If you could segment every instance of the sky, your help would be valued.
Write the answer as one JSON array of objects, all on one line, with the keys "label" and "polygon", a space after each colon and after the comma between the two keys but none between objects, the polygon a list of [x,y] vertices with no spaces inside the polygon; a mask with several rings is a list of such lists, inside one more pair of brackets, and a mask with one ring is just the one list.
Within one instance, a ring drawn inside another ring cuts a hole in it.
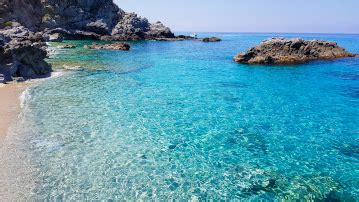
[{"label": "sky", "polygon": [[121,8],[128,12],[137,12],[140,16],[148,18],[152,22],[160,21],[171,28],[174,32],[267,32],[322,33],[359,33],[359,0],[178,0],[114,0]]}]

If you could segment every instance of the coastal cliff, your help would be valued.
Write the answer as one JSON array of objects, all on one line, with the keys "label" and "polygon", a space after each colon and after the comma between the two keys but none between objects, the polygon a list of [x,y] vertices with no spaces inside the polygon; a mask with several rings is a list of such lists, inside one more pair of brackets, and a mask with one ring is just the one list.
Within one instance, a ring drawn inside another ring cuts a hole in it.
[{"label": "coastal cliff", "polygon": [[134,13],[128,13],[119,8],[112,0],[26,0],[3,0],[0,4],[0,29],[13,22],[17,22],[35,32],[44,32],[44,34],[62,33],[65,38],[76,39],[86,39],[90,37],[99,39],[103,36],[111,36],[115,39],[122,39],[133,40],[157,38],[173,38],[175,37],[171,30],[159,22],[152,24],[145,18],[140,17]]},{"label": "coastal cliff", "polygon": [[112,0],[1,0],[0,5],[0,82],[12,81],[12,77],[35,78],[48,75],[51,71],[51,66],[44,61],[46,57],[46,46],[45,41],[80,40],[90,39],[91,40],[147,40],[160,38],[170,39],[174,39],[175,37],[171,30],[160,22],[152,23],[134,13],[128,13],[119,8]]}]

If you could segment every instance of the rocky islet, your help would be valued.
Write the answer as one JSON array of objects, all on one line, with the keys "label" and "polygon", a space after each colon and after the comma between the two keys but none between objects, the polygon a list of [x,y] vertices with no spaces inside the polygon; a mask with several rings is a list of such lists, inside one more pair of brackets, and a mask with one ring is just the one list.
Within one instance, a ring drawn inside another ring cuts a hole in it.
[{"label": "rocky islet", "polygon": [[357,55],[348,52],[343,48],[337,45],[337,43],[318,40],[289,39],[280,38],[274,38],[265,41],[243,53],[241,53],[234,57],[234,60],[239,63],[248,64],[258,64],[273,65],[294,64],[298,64],[303,63],[314,60],[326,60],[349,57],[354,57]]}]

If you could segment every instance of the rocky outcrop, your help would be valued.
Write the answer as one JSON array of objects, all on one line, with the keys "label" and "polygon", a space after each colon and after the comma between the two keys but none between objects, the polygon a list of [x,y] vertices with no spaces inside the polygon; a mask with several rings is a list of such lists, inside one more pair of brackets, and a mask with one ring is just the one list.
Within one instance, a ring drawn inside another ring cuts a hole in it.
[{"label": "rocky outcrop", "polygon": [[117,40],[133,40],[144,39],[145,37],[145,32],[147,32],[150,26],[150,24],[147,19],[139,17],[134,13],[124,13],[121,19],[118,23],[114,28],[111,35]]},{"label": "rocky outcrop", "polygon": [[16,21],[27,27],[33,31],[39,31],[48,28],[54,29],[55,28],[62,28],[70,30],[80,30],[92,32],[100,34],[105,34],[110,33],[112,29],[117,23],[119,18],[118,13],[121,10],[110,0],[52,0],[2,0],[0,7],[1,18],[5,21]]},{"label": "rocky outcrop", "polygon": [[12,80],[13,77],[22,77],[26,79],[33,78],[37,78],[46,76],[50,74],[52,70],[50,65],[44,60],[47,56],[46,48],[46,44],[40,34],[36,34],[30,31],[26,28],[22,26],[1,30],[0,31],[0,74],[2,74],[6,81]]},{"label": "rocky outcrop", "polygon": [[109,40],[137,40],[159,38],[174,38],[174,35],[169,28],[158,22],[151,24],[146,18],[142,18],[133,13],[126,13],[110,0],[27,0],[2,0],[0,3],[0,29],[11,23],[19,23],[24,26],[35,32],[43,31],[46,39],[50,41],[61,41],[62,38],[71,40],[84,39],[98,40],[102,38]]},{"label": "rocky outcrop", "polygon": [[222,40],[216,37],[209,37],[211,38],[206,38],[200,39],[201,41],[206,42],[218,42],[222,41]]},{"label": "rocky outcrop", "polygon": [[121,50],[126,51],[130,50],[130,45],[129,45],[125,43],[121,43],[105,44],[95,44],[97,43],[90,45],[85,45],[84,48],[91,49],[103,50],[101,49],[109,50]]},{"label": "rocky outcrop", "polygon": [[355,55],[348,52],[343,48],[338,46],[336,42],[331,42],[316,40],[290,39],[276,38],[272,38],[274,39],[267,40],[255,47],[250,49],[246,53],[241,53],[234,57],[234,60],[239,63],[250,64],[264,64],[268,65],[275,64],[292,64],[303,63],[314,60],[324,60],[340,58],[349,57],[354,57]]},{"label": "rocky outcrop", "polygon": [[140,18],[137,14],[133,13],[123,13],[120,20],[117,24],[112,31],[111,36],[105,36],[104,40],[139,40],[144,39],[167,38],[173,38],[175,37],[169,28],[164,26],[161,22],[157,22],[154,24],[150,24],[146,18]]},{"label": "rocky outcrop", "polygon": [[169,28],[165,26],[160,22],[159,21],[153,24],[150,24],[149,30],[145,33],[145,37],[149,39],[158,38],[175,38],[175,36]]},{"label": "rocky outcrop", "polygon": [[38,0],[1,0],[0,3],[0,29],[5,28],[3,27],[10,26],[15,22],[20,23],[25,26],[32,29],[35,29],[40,25],[41,21],[41,12],[42,14],[41,7],[41,2]]}]

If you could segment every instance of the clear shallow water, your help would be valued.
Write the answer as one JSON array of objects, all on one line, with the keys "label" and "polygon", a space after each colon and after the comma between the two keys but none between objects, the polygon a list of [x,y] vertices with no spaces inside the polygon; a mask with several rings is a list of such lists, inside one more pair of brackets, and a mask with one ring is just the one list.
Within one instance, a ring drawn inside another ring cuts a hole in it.
[{"label": "clear shallow water", "polygon": [[[64,65],[81,65],[86,70],[66,73],[64,76],[44,81],[30,90],[25,103],[24,112],[15,130],[19,140],[14,141],[16,146],[28,156],[33,167],[29,174],[34,182],[31,190],[33,198],[84,199],[232,199],[240,198],[277,200],[282,199],[338,199],[350,201],[359,199],[359,118],[358,114],[359,88],[359,58],[315,62],[297,66],[247,66],[234,63],[231,58],[236,54],[275,34],[224,34],[210,34],[224,39],[221,43],[181,42],[133,42],[131,52],[101,51],[87,50],[80,48],[59,53],[48,60],[60,69]],[[350,51],[359,53],[359,35],[302,35],[276,34],[280,36],[336,41]],[[68,41],[81,47],[87,42]]]}]

